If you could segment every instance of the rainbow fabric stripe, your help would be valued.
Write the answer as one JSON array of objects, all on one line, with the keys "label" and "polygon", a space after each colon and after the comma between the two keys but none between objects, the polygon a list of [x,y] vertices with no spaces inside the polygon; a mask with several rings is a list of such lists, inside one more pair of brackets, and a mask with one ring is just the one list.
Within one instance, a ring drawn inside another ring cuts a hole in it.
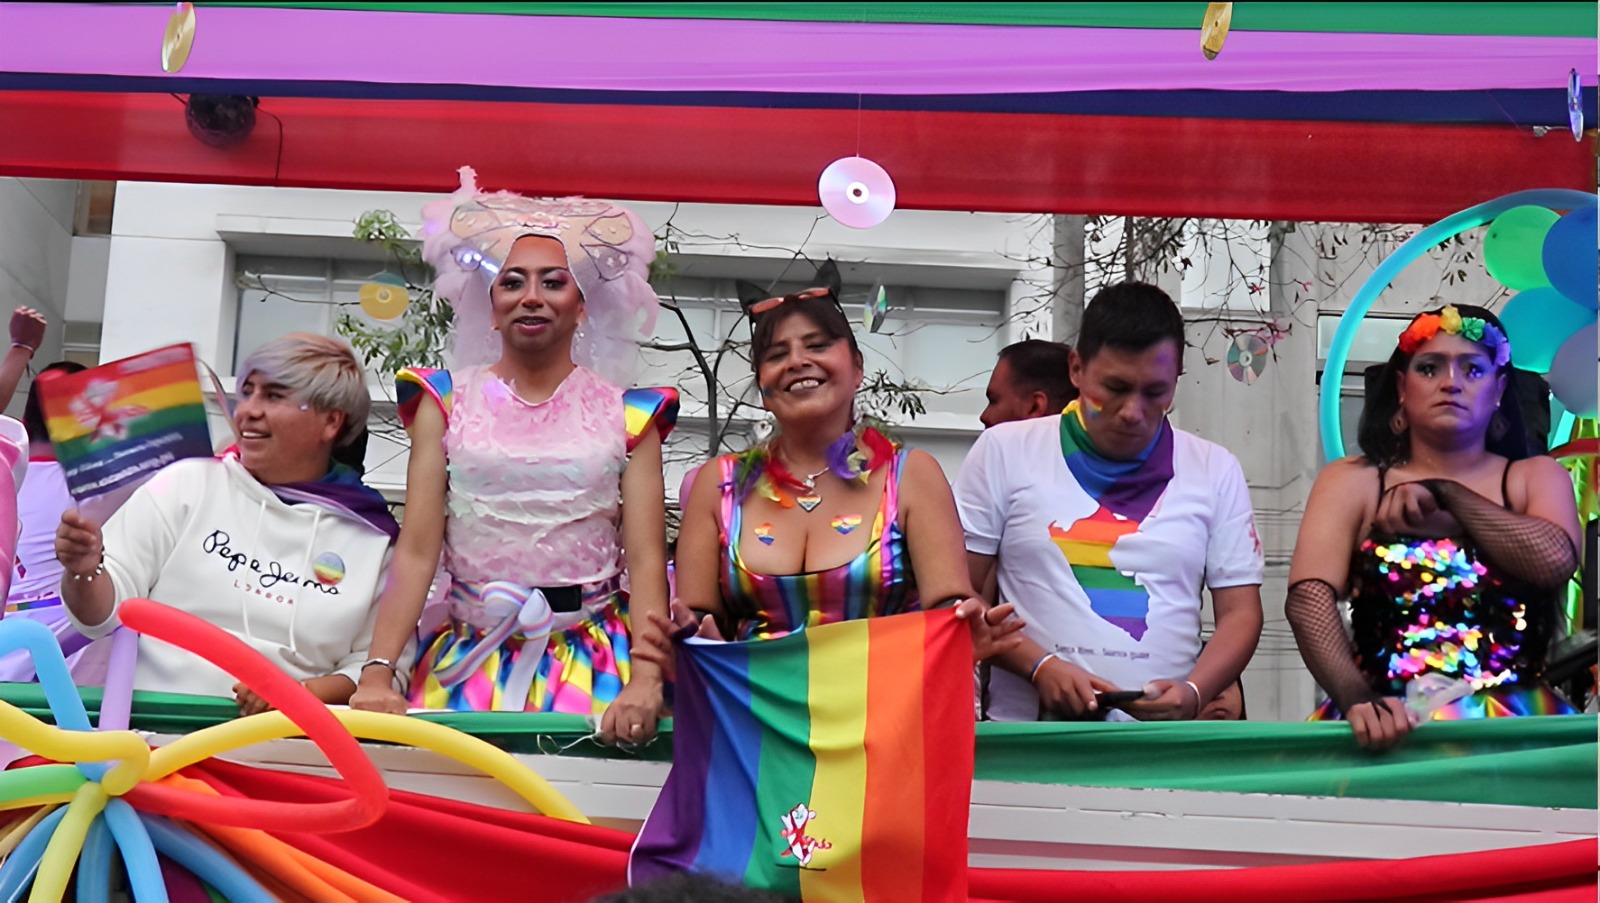
[{"label": "rainbow fabric stripe", "polygon": [[[1151,513],[1173,475],[1173,438],[1171,426],[1163,424],[1156,439],[1138,458],[1128,461],[1113,461],[1096,454],[1085,430],[1080,400],[1072,401],[1062,413],[1060,435],[1064,460],[1077,483],[1100,505],[1091,516],[1077,520],[1065,529],[1053,522],[1049,526],[1050,537],[1061,551],[1088,598],[1092,612],[1140,641],[1147,629],[1149,595],[1132,574],[1121,572],[1111,558],[1115,545],[1125,537],[1137,533],[1142,521]],[[1099,411],[1093,407],[1090,416]]]},{"label": "rainbow fabric stripe", "polygon": [[450,371],[443,369],[421,368],[404,368],[397,372],[395,387],[398,413],[404,426],[408,427],[415,418],[418,405],[424,397],[431,397],[438,405],[441,411],[448,417],[453,407],[453,381]]},{"label": "rainbow fabric stripe", "polygon": [[630,856],[630,882],[637,884],[690,868],[800,900],[935,901],[967,899],[967,821],[973,763],[974,724],[971,697],[971,644],[967,628],[947,609],[819,626],[778,639],[730,643],[683,642],[678,647],[673,768]]},{"label": "rainbow fabric stripe", "polygon": [[45,374],[39,379],[41,402],[48,432],[73,497],[81,499],[109,492],[139,479],[180,458],[212,456],[213,451],[192,346],[184,344],[162,348],[73,374]]},{"label": "rainbow fabric stripe", "polygon": [[623,397],[627,448],[630,453],[650,428],[654,427],[664,441],[674,426],[679,412],[679,396],[676,389],[668,387],[650,387],[624,390]]}]

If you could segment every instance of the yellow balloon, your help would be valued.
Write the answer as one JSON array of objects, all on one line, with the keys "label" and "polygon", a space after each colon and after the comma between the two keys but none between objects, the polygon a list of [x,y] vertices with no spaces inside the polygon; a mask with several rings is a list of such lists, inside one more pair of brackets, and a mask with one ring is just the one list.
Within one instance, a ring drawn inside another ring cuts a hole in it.
[{"label": "yellow balloon", "polygon": [[64,730],[45,723],[9,703],[0,700],[0,737],[36,755],[62,762],[97,762],[122,760],[106,773],[99,783],[110,796],[120,796],[137,785],[150,760],[150,749],[144,740],[131,731],[82,732]]},{"label": "yellow balloon", "polygon": [[64,899],[68,882],[75,867],[92,821],[103,809],[110,798],[100,784],[90,782],[80,787],[50,839],[42,856],[29,898],[30,903],[47,903]]},{"label": "yellow balloon", "polygon": [[[506,752],[482,740],[446,726],[405,716],[334,708],[331,712],[356,738],[403,744],[433,751],[497,779],[544,814],[569,821],[589,823],[582,812],[539,775]],[[191,733],[151,752],[144,780],[153,781],[214,756],[249,745],[270,740],[303,736],[303,732],[281,712],[273,711],[233,720]]]},{"label": "yellow balloon", "polygon": [[[38,806],[54,807],[71,801],[74,793],[53,793],[15,799],[8,801],[4,804],[4,809],[23,809]],[[4,850],[0,848],[0,855],[4,854]]]}]

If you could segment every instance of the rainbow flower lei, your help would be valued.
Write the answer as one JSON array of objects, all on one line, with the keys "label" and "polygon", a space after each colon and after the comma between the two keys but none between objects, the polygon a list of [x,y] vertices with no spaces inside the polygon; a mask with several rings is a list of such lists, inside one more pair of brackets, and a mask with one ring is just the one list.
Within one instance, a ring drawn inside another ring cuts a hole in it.
[{"label": "rainbow flower lei", "polygon": [[1414,354],[1420,347],[1442,330],[1448,334],[1459,335],[1471,341],[1481,344],[1491,351],[1495,368],[1505,367],[1511,361],[1511,348],[1507,336],[1495,326],[1478,317],[1463,317],[1454,305],[1444,307],[1438,314],[1427,313],[1417,316],[1399,337],[1399,349],[1407,355]]}]

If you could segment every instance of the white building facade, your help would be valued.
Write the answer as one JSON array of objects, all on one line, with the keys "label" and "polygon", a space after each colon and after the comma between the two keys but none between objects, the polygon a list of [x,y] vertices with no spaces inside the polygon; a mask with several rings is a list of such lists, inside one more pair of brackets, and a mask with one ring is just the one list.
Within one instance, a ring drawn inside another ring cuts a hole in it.
[{"label": "white building facade", "polygon": [[[43,309],[52,324],[39,364],[63,355],[108,361],[174,342],[190,342],[230,385],[234,364],[259,343],[296,329],[333,332],[336,312],[356,299],[359,286],[386,269],[381,254],[351,238],[352,222],[366,210],[389,209],[414,231],[426,194],[118,182],[108,235],[86,226],[83,185],[35,180],[0,180],[0,302]],[[832,256],[842,267],[846,308],[857,313],[881,285],[892,308],[879,334],[859,331],[869,371],[938,390],[922,395],[927,413],[898,423],[903,439],[934,454],[953,477],[978,430],[984,388],[997,351],[1018,338],[1050,338],[1053,236],[1050,216],[897,210],[880,228],[862,231],[839,226],[817,209],[629,202],[659,234],[672,224],[675,276],[658,288],[677,303],[703,349],[742,326],[733,283],[740,279],[790,290],[810,284],[814,263]],[[1297,719],[1312,709],[1316,694],[1282,614],[1287,567],[1304,502],[1321,461],[1315,399],[1334,323],[1394,236],[1370,233],[1363,245],[1358,227],[1302,226],[1291,231],[1241,227],[1226,248],[1193,241],[1158,281],[1182,302],[1192,325],[1174,419],[1181,427],[1228,447],[1242,460],[1269,564],[1263,598],[1268,620],[1260,650],[1245,677],[1248,715],[1261,720]],[[1414,264],[1377,306],[1343,376],[1351,431],[1359,406],[1359,369],[1386,356],[1409,314],[1448,301],[1485,304],[1495,299],[1495,286],[1476,265],[1464,282],[1443,279],[1456,265],[1444,259]],[[647,351],[643,384],[678,384],[686,397],[681,425],[669,449],[668,493],[674,495],[683,472],[707,449],[704,381],[692,375],[686,351]],[[375,432],[366,457],[370,480],[396,499],[404,492],[405,448],[389,422]],[[1251,382],[1237,380],[1228,364],[1228,346],[1253,333],[1268,345],[1267,364]],[[724,403],[748,389],[748,363],[731,353],[721,366]],[[663,311],[658,339],[671,346],[690,339],[676,316]],[[374,373],[375,418],[392,418],[392,386]],[[247,273],[274,293],[239,285]]]}]

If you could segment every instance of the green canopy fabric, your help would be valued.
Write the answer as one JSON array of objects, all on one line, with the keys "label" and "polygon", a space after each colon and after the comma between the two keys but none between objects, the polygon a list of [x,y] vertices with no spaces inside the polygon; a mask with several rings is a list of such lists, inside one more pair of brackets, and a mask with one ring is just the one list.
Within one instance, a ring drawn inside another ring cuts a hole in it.
[{"label": "green canopy fabric", "polygon": [[[1346,725],[1338,723],[1202,722],[1165,724],[1038,723],[978,725],[975,777],[984,781],[1429,801],[1597,809],[1597,716],[1588,715],[1436,723],[1414,732],[1394,751],[1375,755],[1357,748]],[[671,724],[665,722],[660,739],[634,754],[596,743],[586,719],[576,715],[499,713],[435,713],[414,716],[468,732],[511,752],[579,757],[671,761]],[[235,704],[225,699],[135,692],[131,727],[158,733],[188,733],[235,717]],[[36,684],[0,684],[1,698],[47,721],[51,717],[42,692]],[[100,690],[81,691],[92,715],[98,712]]]}]

